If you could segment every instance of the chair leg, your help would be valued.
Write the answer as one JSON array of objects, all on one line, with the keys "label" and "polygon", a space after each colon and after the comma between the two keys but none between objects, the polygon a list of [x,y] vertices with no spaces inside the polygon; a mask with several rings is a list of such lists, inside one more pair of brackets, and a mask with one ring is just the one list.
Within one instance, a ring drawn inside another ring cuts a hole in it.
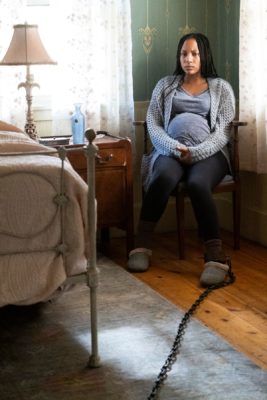
[{"label": "chair leg", "polygon": [[232,192],[233,212],[233,235],[234,249],[240,249],[240,216],[241,212],[240,207],[240,190],[238,187],[236,190]]},{"label": "chair leg", "polygon": [[185,231],[184,216],[184,196],[182,192],[177,192],[176,197],[176,218],[177,224],[178,244],[178,251],[179,259],[185,259],[185,242],[184,235]]}]

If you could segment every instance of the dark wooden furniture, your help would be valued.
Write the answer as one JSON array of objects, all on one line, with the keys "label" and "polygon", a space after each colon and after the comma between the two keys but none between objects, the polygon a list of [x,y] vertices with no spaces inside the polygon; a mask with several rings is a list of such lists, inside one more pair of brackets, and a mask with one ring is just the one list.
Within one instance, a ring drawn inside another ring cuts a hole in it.
[{"label": "dark wooden furniture", "polygon": [[[240,212],[241,208],[240,203],[240,189],[239,162],[238,139],[238,127],[247,125],[247,123],[236,120],[232,122],[232,139],[229,145],[232,169],[232,175],[228,175],[214,188],[213,193],[231,192],[232,194],[233,229],[233,239],[234,249],[240,249]],[[186,196],[188,196],[185,183],[181,181],[178,185],[173,194],[176,199],[176,213],[179,254],[180,259],[185,259],[185,228],[184,201]],[[143,127],[144,137],[144,154],[147,154],[150,150],[150,146],[149,137],[145,121],[136,121],[133,125],[140,125]]]},{"label": "dark wooden furniture", "polygon": [[[115,227],[126,231],[126,237],[127,255],[133,247],[134,235],[133,210],[133,182],[132,159],[132,152],[131,141],[127,138],[123,138],[106,135],[97,135],[94,143],[98,148],[98,153],[96,157],[96,188],[97,210],[97,227],[100,233],[102,241],[108,239],[109,235],[109,228]],[[66,145],[65,148],[72,148],[72,151],[68,153],[68,158],[76,172],[87,182],[86,160],[82,145]]]}]

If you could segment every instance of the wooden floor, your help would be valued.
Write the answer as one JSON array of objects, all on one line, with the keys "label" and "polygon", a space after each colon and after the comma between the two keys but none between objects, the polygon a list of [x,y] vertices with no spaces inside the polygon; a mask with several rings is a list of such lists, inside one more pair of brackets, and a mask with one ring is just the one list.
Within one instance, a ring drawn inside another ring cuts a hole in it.
[{"label": "wooden floor", "polygon": [[[258,245],[245,240],[241,240],[241,250],[235,251],[231,248],[232,237],[225,233],[223,237],[227,254],[231,256],[233,271],[236,277],[235,283],[225,288],[216,290],[202,304],[194,316],[227,340],[232,346],[245,354],[257,365],[267,370],[267,248]],[[199,285],[199,279],[203,266],[202,246],[197,239],[196,233],[188,231],[186,235],[186,260],[179,260],[177,256],[176,233],[164,233],[155,235],[151,267],[147,272],[134,274],[139,279],[143,281],[183,310],[187,310],[203,290]],[[127,261],[124,238],[112,238],[106,254],[120,265],[126,267]]]}]

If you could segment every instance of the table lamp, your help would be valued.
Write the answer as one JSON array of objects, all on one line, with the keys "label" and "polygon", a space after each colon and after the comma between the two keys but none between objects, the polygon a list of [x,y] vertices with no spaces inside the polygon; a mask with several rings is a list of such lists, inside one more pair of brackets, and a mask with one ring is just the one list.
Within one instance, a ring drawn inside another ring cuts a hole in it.
[{"label": "table lamp", "polygon": [[12,39],[8,49],[4,57],[0,63],[0,65],[26,65],[26,81],[18,85],[18,89],[24,86],[26,93],[27,109],[26,118],[25,131],[33,140],[38,140],[38,137],[36,125],[34,121],[32,109],[32,87],[40,87],[34,80],[33,76],[30,72],[30,65],[58,64],[51,59],[44,47],[38,32],[38,25],[31,25],[26,23],[24,24],[14,25],[14,30]]}]

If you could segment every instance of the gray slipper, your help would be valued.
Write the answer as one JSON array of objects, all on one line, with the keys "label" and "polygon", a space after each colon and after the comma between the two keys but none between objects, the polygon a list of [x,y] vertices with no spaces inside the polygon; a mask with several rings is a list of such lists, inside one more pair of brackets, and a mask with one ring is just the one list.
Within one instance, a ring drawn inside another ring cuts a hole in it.
[{"label": "gray slipper", "polygon": [[139,248],[132,250],[129,254],[129,258],[128,262],[127,269],[132,272],[144,272],[148,270],[150,262],[150,256],[152,255],[152,251],[148,249],[144,248]]},{"label": "gray slipper", "polygon": [[214,261],[209,261],[204,264],[204,270],[201,276],[200,281],[201,285],[204,287],[210,286],[211,285],[215,285],[223,282],[229,270],[229,266],[226,264]]}]

